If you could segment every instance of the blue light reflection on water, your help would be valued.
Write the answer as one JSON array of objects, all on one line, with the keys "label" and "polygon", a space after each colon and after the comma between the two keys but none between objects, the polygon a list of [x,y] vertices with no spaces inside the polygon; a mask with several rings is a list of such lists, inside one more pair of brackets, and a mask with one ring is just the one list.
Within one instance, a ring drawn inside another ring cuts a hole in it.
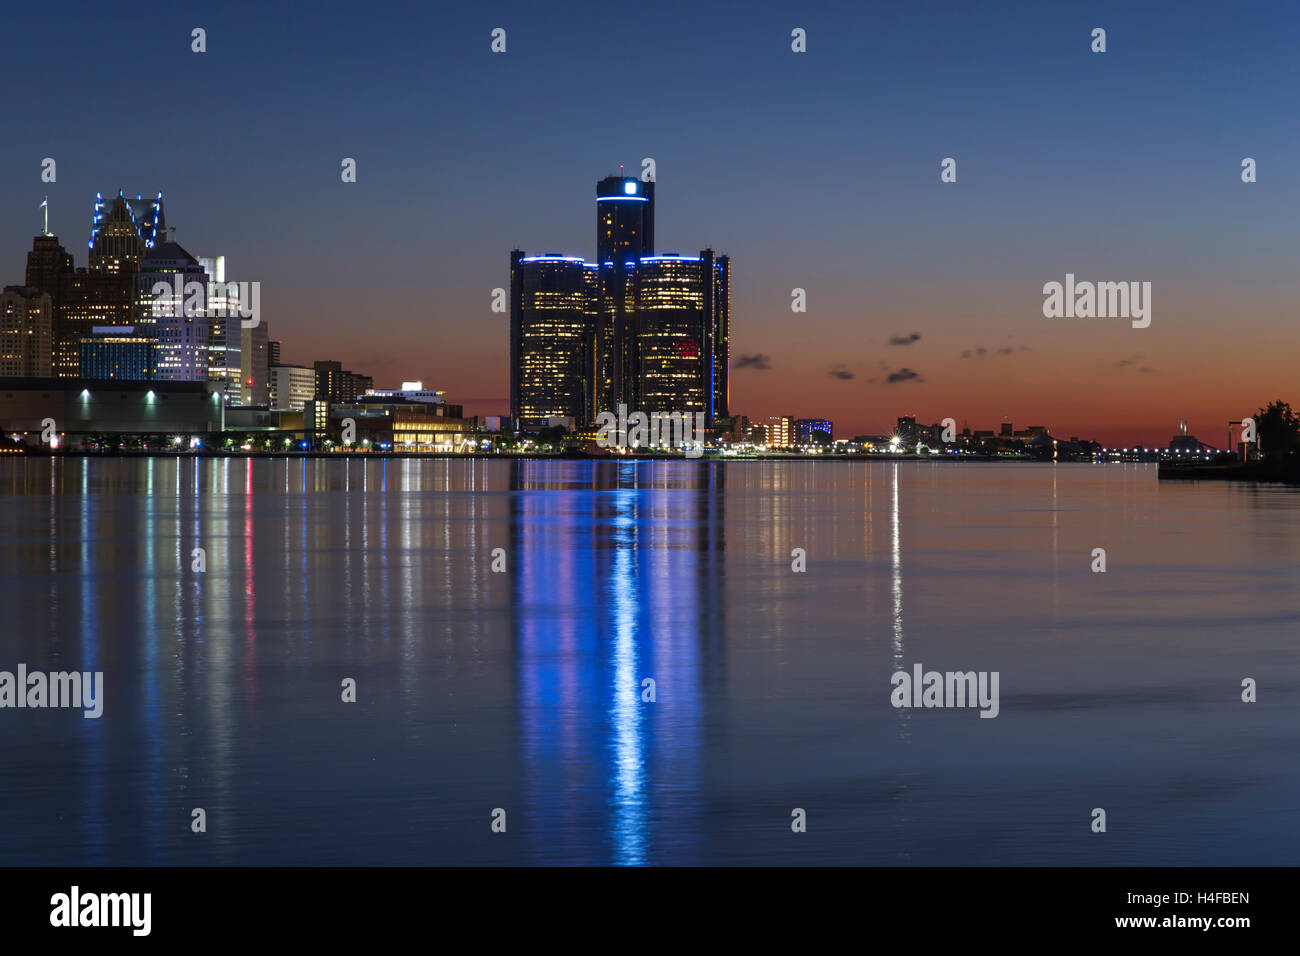
[{"label": "blue light reflection on water", "polygon": [[[480,862],[1295,863],[1297,653],[1300,498],[1288,489],[1157,484],[1149,468],[869,464],[83,459],[0,462],[0,595],[10,619],[0,638],[0,663],[105,671],[106,717],[32,711],[0,713],[0,742],[14,771],[0,790],[0,859],[68,863]],[[1003,698],[1000,718],[888,707],[889,673],[918,660],[928,666],[1001,670]],[[1075,838],[1079,804],[1116,806],[1130,823],[1099,842]],[[1265,676],[1259,705],[1237,702],[1240,675]],[[189,810],[206,805],[213,825],[202,841],[190,839]],[[1091,547],[1107,544],[1110,573],[1087,574]],[[810,832],[790,838],[792,806],[808,807]],[[509,835],[489,831],[488,810],[510,810]],[[363,689],[357,705],[339,703],[340,676]],[[190,572],[191,549],[206,548],[208,572]],[[807,549],[808,572],[791,572],[791,548]],[[496,547],[505,548],[507,572],[490,570]],[[655,702],[641,699],[645,679],[655,680]]]}]

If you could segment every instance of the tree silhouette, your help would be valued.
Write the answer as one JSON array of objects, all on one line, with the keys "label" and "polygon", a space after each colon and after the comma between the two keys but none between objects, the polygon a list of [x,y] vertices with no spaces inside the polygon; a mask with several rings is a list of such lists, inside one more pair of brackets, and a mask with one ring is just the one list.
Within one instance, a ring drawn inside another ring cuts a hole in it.
[{"label": "tree silhouette", "polygon": [[1277,400],[1258,410],[1255,416],[1256,430],[1260,451],[1265,458],[1272,461],[1285,460],[1289,459],[1300,445],[1300,421],[1288,403]]}]

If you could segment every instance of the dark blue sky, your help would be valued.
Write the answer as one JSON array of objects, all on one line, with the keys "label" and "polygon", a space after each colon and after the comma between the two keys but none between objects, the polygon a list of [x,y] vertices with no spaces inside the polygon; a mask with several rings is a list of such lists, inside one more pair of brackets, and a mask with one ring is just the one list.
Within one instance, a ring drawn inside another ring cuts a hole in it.
[{"label": "dark blue sky", "polygon": [[[53,229],[84,266],[94,192],[165,192],[168,222],[194,255],[226,254],[232,278],[261,280],[263,314],[291,363],[338,357],[383,384],[420,377],[480,414],[506,411],[507,317],[488,311],[492,288],[507,285],[509,249],[593,253],[595,180],[624,164],[656,159],[658,249],[686,252],[709,246],[734,256],[732,356],[764,354],[771,369],[733,372],[732,405],[743,414],[827,415],[841,432],[880,430],[905,411],[990,428],[1002,415],[1113,441],[1166,438],[1180,416],[1216,439],[1220,423],[1274,397],[1292,398],[1297,277],[1297,7],[1281,3],[937,3],[571,4],[363,5],[139,4],[120,9],[76,1],[50,9],[28,5],[6,12],[6,146],[0,153],[0,199],[11,214],[0,236],[0,282],[17,283],[48,192]],[[1153,326],[1044,319],[1041,286],[1070,272],[1093,279],[1153,281]],[[809,313],[790,314],[790,289],[808,289]],[[957,158],[958,183],[939,183],[939,161]],[[1243,156],[1259,161],[1259,183],[1240,183]],[[1090,30],[1107,29],[1108,53],[1090,53]],[[357,159],[358,183],[340,182],[341,158]],[[190,53],[192,27],[207,29],[207,53]],[[792,28],[808,30],[808,53],[790,52]],[[56,158],[58,183],[40,183],[40,161]],[[507,29],[507,53],[489,52],[492,28]],[[922,338],[905,348],[886,341],[916,331]],[[885,384],[902,367],[917,378]]]}]

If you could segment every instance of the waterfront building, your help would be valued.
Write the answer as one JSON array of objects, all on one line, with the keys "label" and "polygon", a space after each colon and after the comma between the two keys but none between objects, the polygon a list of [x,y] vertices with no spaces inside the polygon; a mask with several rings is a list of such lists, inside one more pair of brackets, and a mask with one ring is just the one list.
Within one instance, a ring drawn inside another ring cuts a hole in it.
[{"label": "waterfront building", "polygon": [[797,419],[794,424],[796,444],[802,446],[812,444],[814,433],[822,434],[828,439],[833,439],[833,430],[832,423],[828,420],[811,418]]}]

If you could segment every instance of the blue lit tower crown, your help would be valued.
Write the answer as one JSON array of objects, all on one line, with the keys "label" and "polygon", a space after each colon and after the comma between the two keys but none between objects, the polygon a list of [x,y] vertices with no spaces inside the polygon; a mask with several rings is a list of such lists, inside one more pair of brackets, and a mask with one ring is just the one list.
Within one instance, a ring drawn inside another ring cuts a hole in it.
[{"label": "blue lit tower crown", "polygon": [[89,246],[91,271],[113,273],[137,270],[141,260],[166,234],[162,194],[145,201],[139,193],[134,200],[127,198],[120,189],[119,195],[106,205],[101,192],[96,195]]}]

